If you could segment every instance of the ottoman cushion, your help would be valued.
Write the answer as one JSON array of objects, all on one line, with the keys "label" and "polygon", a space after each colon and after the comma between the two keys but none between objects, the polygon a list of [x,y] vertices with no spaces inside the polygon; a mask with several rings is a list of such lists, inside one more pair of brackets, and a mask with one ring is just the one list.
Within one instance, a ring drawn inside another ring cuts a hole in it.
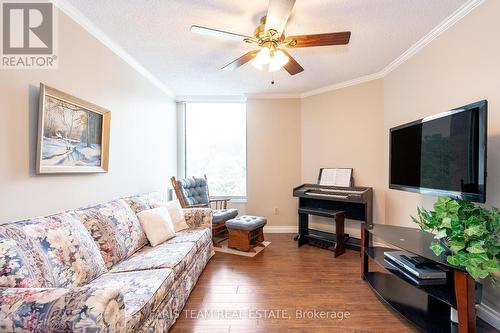
[{"label": "ottoman cushion", "polygon": [[243,215],[239,217],[232,219],[226,222],[226,227],[229,229],[235,229],[239,230],[252,231],[262,227],[267,224],[267,219],[263,217]]},{"label": "ottoman cushion", "polygon": [[221,209],[217,210],[213,210],[212,215],[213,213],[212,224],[216,224],[233,219],[238,215],[238,213],[237,209]]}]

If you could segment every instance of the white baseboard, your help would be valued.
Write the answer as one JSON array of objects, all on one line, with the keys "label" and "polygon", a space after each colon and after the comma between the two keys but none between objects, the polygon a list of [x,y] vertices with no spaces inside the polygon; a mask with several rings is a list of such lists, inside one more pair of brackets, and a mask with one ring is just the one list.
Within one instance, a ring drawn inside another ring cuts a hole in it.
[{"label": "white baseboard", "polygon": [[476,306],[477,314],[477,316],[498,330],[500,330],[500,313],[494,310],[494,309],[487,305],[483,304],[480,304]]},{"label": "white baseboard", "polygon": [[296,226],[265,226],[264,228],[264,232],[267,233],[298,233],[298,226],[294,225]]}]

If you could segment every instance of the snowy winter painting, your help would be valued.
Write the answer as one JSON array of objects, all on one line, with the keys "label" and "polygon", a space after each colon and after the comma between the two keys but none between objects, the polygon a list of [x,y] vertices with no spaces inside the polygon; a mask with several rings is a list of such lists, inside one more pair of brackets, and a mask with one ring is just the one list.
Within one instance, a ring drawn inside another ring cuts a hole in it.
[{"label": "snowy winter painting", "polygon": [[42,85],[40,101],[39,134],[38,173],[98,172],[107,172],[107,150],[109,139],[109,111],[46,86]]}]

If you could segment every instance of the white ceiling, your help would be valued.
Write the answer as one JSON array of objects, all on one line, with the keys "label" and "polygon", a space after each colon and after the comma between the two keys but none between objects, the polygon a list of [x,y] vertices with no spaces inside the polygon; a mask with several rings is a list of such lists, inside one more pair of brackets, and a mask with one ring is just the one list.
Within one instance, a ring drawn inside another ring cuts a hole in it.
[{"label": "white ceiling", "polygon": [[66,0],[114,42],[122,48],[178,96],[261,94],[297,94],[350,80],[378,72],[388,65],[468,1],[465,0],[297,0],[285,31],[287,35],[347,31],[352,31],[350,44],[346,46],[334,46],[294,49],[289,51],[306,71],[291,77],[284,69],[274,73],[275,84],[271,86],[272,74],[257,70],[248,63],[232,73],[220,70],[224,65],[255,47],[241,42],[229,41],[190,33],[189,28],[193,24],[250,35],[258,24],[259,18],[267,12],[268,0],[101,0]]}]

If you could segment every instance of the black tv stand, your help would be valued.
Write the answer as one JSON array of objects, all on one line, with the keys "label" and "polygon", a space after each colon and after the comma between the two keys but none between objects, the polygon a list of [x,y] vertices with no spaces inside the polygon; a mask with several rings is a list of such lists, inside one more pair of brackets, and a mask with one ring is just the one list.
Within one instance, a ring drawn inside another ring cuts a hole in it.
[{"label": "black tv stand", "polygon": [[[437,256],[428,248],[434,235],[418,229],[387,225],[375,225],[366,228],[363,222],[361,226],[361,278],[365,280],[380,299],[394,310],[416,326],[425,332],[457,332],[476,332],[475,289],[475,281],[467,272],[448,264],[445,255]],[[446,283],[441,285],[418,285],[384,260],[384,252],[393,248],[373,245],[373,236],[381,241],[403,250],[408,251],[435,262],[444,267],[448,270]],[[451,307],[458,310],[458,327],[450,321],[450,316]],[[370,265],[373,262],[385,269],[381,270],[378,266],[374,271],[370,270]]]}]

